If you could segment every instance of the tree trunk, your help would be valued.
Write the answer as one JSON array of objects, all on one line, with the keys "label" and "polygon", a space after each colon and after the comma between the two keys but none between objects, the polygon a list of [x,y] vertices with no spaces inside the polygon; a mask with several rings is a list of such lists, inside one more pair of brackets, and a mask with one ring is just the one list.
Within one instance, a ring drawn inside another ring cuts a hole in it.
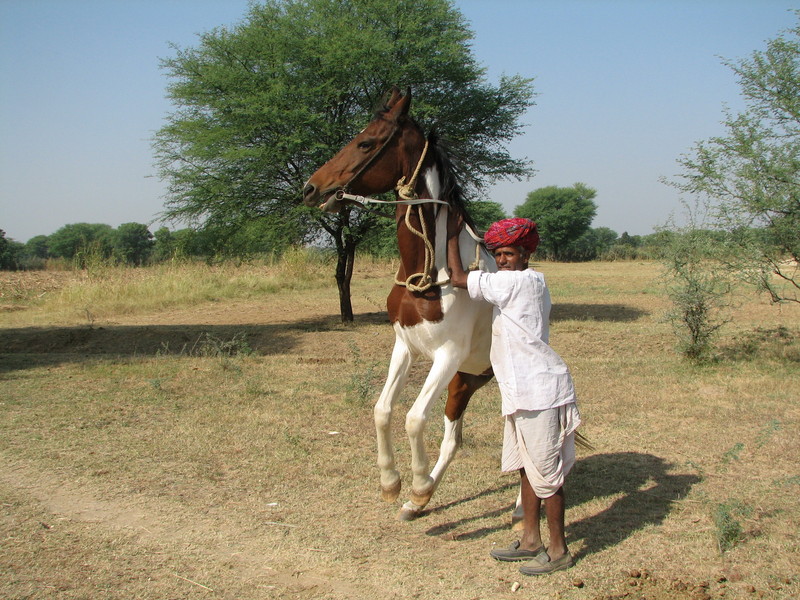
[{"label": "tree trunk", "polygon": [[355,257],[356,244],[348,238],[343,245],[337,248],[337,258],[336,279],[339,295],[341,321],[344,323],[352,323],[354,319],[351,300],[351,282]]}]

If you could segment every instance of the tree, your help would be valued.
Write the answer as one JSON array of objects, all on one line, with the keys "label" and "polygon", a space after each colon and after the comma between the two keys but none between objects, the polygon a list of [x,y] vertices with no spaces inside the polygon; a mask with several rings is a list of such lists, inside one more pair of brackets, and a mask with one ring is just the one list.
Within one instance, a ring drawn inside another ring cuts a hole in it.
[{"label": "tree", "polygon": [[576,183],[572,187],[564,188],[553,186],[541,188],[529,193],[525,202],[514,210],[515,216],[528,218],[535,221],[539,229],[541,240],[540,245],[542,254],[558,260],[570,259],[567,253],[569,243],[574,242],[587,232],[596,213],[597,207],[593,200],[597,191],[581,183]]},{"label": "tree", "polygon": [[481,232],[485,232],[494,222],[507,218],[507,216],[501,204],[493,201],[475,201],[467,203],[467,209],[476,226]]},{"label": "tree", "polygon": [[600,228],[590,228],[579,238],[568,244],[566,253],[570,260],[588,261],[593,260],[601,256],[611,248],[617,240],[617,233],[609,228],[602,227]]},{"label": "tree", "polygon": [[702,214],[700,208],[686,205],[687,226],[681,228],[671,225],[668,243],[664,250],[663,260],[665,275],[663,282],[672,306],[665,315],[678,339],[678,348],[683,355],[694,362],[703,362],[711,359],[715,339],[724,325],[729,321],[730,295],[730,275],[720,264],[716,257],[718,244],[712,232],[700,226]]},{"label": "tree", "polygon": [[682,191],[695,195],[710,206],[715,226],[729,233],[724,255],[729,271],[769,294],[772,300],[799,302],[800,276],[797,266],[800,255],[800,25],[767,42],[766,51],[755,51],[749,59],[723,62],[737,75],[745,107],[738,115],[727,110],[724,124],[727,134],[697,143],[691,154],[678,160],[684,170],[679,180],[671,183]]},{"label": "tree", "polygon": [[[232,28],[218,28],[201,36],[197,48],[175,49],[175,56],[162,62],[171,80],[167,92],[176,108],[154,140],[160,175],[169,181],[166,217],[231,230],[258,218],[289,226],[287,243],[318,240],[325,231],[337,252],[337,281],[341,295],[348,287],[356,249],[378,225],[379,216],[353,207],[331,216],[300,206],[302,187],[308,177],[369,122],[369,116],[392,85],[413,87],[415,102],[414,116],[427,131],[435,125],[441,137],[447,139],[454,162],[470,167],[461,171],[466,192],[480,190],[500,178],[517,178],[531,174],[529,162],[512,158],[504,146],[521,131],[520,117],[533,103],[532,81],[516,76],[502,78],[497,86],[485,82],[485,70],[474,61],[469,44],[473,35],[449,0],[270,0],[251,5],[244,21]],[[342,320],[353,319],[348,296],[342,307]]]},{"label": "tree", "polygon": [[25,253],[27,257],[35,259],[46,259],[49,255],[49,238],[45,235],[37,235],[30,239],[25,244]]},{"label": "tree", "polygon": [[113,238],[114,253],[120,260],[129,265],[140,266],[146,263],[153,251],[154,242],[152,234],[146,225],[139,223],[132,222],[122,224],[115,230]]},{"label": "tree", "polygon": [[169,260],[175,258],[178,253],[176,237],[167,227],[161,227],[154,232],[154,240],[153,251],[151,256],[153,261],[157,263]]},{"label": "tree", "polygon": [[110,225],[100,224],[77,223],[63,226],[49,237],[49,250],[52,256],[73,259],[88,252],[97,252],[103,257],[110,256],[113,245],[113,229]]},{"label": "tree", "polygon": [[24,246],[20,243],[5,237],[5,231],[0,229],[0,270],[17,270],[19,267],[19,259]]}]

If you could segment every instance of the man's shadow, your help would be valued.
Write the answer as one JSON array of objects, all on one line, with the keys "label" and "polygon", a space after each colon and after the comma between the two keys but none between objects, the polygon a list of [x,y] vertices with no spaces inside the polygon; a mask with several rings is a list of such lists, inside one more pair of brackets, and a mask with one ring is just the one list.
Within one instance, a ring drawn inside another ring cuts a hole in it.
[{"label": "man's shadow", "polygon": [[687,496],[692,486],[702,479],[695,474],[669,474],[671,465],[661,458],[653,455],[634,452],[599,454],[580,459],[566,480],[567,509],[602,498],[610,498],[607,506],[599,512],[569,524],[566,528],[567,543],[573,545],[580,539],[584,546],[573,556],[577,559],[615,545],[647,526],[661,524],[671,512],[673,504]]},{"label": "man's shadow", "polygon": [[[577,559],[615,545],[647,526],[661,524],[671,511],[672,504],[687,496],[692,486],[700,481],[700,477],[690,474],[669,474],[671,465],[661,458],[653,455],[633,452],[598,454],[579,459],[565,482],[567,510],[598,499],[605,509],[566,526],[567,544],[576,545],[579,540],[583,542],[582,549],[573,555]],[[454,522],[440,524],[428,530],[428,535],[448,534],[470,522],[492,519],[502,520],[496,525],[453,535],[453,539],[477,539],[509,528],[509,517],[514,506],[512,502],[480,515]],[[488,491],[487,493],[508,493],[516,497],[519,485],[509,484]],[[464,501],[472,501],[483,493],[470,498],[431,510],[430,513],[439,512]],[[603,504],[603,498],[608,498],[607,504]]]}]

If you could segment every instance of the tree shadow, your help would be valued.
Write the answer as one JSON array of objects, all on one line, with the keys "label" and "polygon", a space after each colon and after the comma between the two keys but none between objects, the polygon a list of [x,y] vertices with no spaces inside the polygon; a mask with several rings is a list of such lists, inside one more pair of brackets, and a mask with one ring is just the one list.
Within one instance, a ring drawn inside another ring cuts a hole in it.
[{"label": "tree shadow", "polygon": [[[590,502],[610,498],[604,509],[592,515],[571,523],[567,512],[566,536],[569,544],[584,541],[581,550],[573,555],[577,559],[592,554],[619,543],[644,527],[661,524],[670,512],[673,503],[687,496],[692,486],[700,481],[700,477],[690,474],[669,474],[671,465],[661,458],[653,455],[633,452],[594,455],[578,460],[565,485],[568,509]],[[477,515],[437,525],[426,531],[428,535],[436,536],[449,535],[456,540],[478,539],[510,528],[508,517],[514,506],[512,501]],[[427,511],[426,515],[436,513],[487,494],[513,488],[516,497],[516,482]],[[495,525],[452,534],[465,526],[489,518],[499,518],[503,521]]]},{"label": "tree shadow", "polygon": [[553,305],[550,315],[551,321],[578,320],[612,322],[630,322],[635,321],[650,314],[646,311],[622,304],[590,304],[558,303]]},{"label": "tree shadow", "polygon": [[[277,355],[289,352],[296,346],[302,334],[334,331],[371,325],[377,323],[389,323],[385,313],[365,313],[353,324],[342,324],[339,315],[333,314],[311,319],[278,324],[202,324],[74,326],[70,327],[31,327],[0,329],[0,373],[62,363],[117,359],[121,357],[167,355],[202,355],[204,348],[215,345],[232,353],[246,350],[258,355]],[[347,357],[329,357],[343,360]]]}]

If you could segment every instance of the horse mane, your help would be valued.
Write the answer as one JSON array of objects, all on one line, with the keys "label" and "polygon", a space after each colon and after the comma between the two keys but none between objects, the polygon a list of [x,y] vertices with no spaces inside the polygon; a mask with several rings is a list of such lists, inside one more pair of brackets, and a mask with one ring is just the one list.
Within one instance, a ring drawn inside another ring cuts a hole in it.
[{"label": "horse mane", "polygon": [[427,137],[429,148],[433,150],[435,161],[440,173],[442,188],[442,199],[446,201],[463,215],[464,219],[473,230],[477,230],[474,222],[468,211],[456,166],[447,150],[446,145],[440,138],[438,134],[434,129]]},{"label": "horse mane", "polygon": [[[468,211],[456,165],[451,158],[445,143],[434,129],[426,136],[429,144],[429,148],[433,150],[434,159],[440,173],[442,188],[442,200],[446,201],[463,215],[465,221],[473,230],[477,231],[474,221]],[[391,108],[385,104],[373,112],[373,119],[383,119]],[[407,115],[409,122],[420,131],[425,132],[417,121]]]}]

